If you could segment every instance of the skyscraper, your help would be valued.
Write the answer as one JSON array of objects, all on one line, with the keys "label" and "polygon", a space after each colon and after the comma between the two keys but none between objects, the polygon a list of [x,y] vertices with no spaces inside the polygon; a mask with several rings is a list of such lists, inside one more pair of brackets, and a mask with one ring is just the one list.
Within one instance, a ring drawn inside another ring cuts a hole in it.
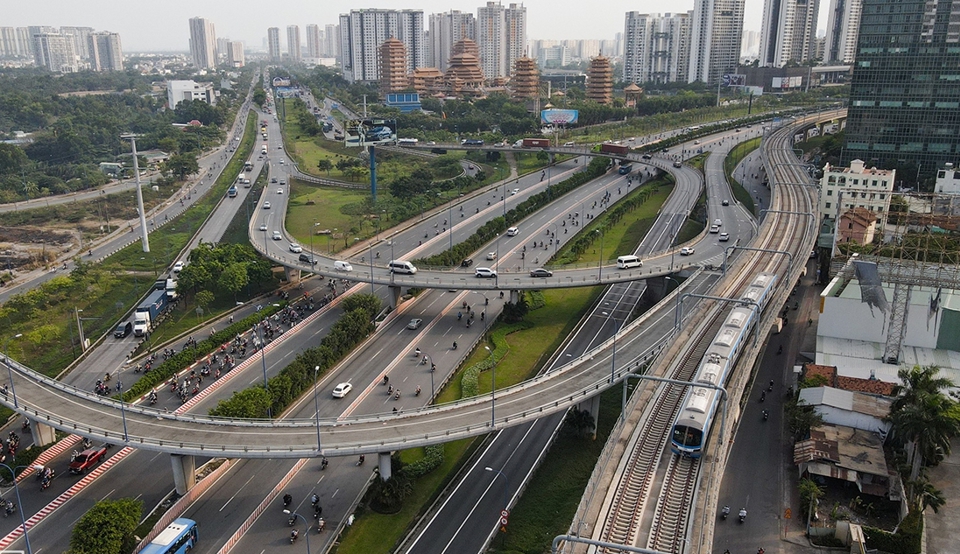
[{"label": "skyscraper", "polygon": [[120,37],[118,33],[105,32],[95,32],[88,35],[88,50],[91,69],[95,71],[123,71],[123,58],[121,46]]},{"label": "skyscraper", "polygon": [[819,8],[819,0],[765,0],[761,31],[759,57],[759,66],[780,67],[791,61],[799,63],[815,58],[817,19]]},{"label": "skyscraper", "polygon": [[301,43],[299,26],[295,25],[289,25],[287,28],[287,48],[290,61],[295,62],[299,62],[301,59]]},{"label": "skyscraper", "polygon": [[0,27],[0,55],[10,57],[18,55],[19,53],[16,30],[14,27]]},{"label": "skyscraper", "polygon": [[281,56],[279,28],[275,27],[268,28],[268,35],[267,39],[268,45],[268,55],[270,61],[280,61]]},{"label": "skyscraper", "polygon": [[34,47],[33,42],[32,34],[29,27],[17,27],[16,29],[19,54],[23,56],[32,56]]},{"label": "skyscraper", "polygon": [[861,15],[861,0],[831,0],[826,31],[826,43],[823,61],[829,64],[836,63],[849,64],[854,62],[856,55],[856,47]]},{"label": "skyscraper", "polygon": [[327,24],[325,27],[323,39],[324,41],[322,51],[325,56],[339,59],[341,55],[340,46],[340,40],[339,25],[333,24]]},{"label": "skyscraper", "polygon": [[723,75],[735,72],[739,62],[744,10],[744,0],[695,0],[691,26],[690,51],[687,82],[699,81],[716,85]]},{"label": "skyscraper", "polygon": [[238,68],[245,66],[245,56],[243,43],[239,41],[228,41],[226,50],[227,54],[227,63],[232,67]]},{"label": "skyscraper", "polygon": [[200,69],[215,69],[217,58],[216,51],[216,38],[213,21],[199,17],[189,19],[190,33],[190,47],[194,65]]},{"label": "skyscraper", "polygon": [[425,63],[429,66],[437,68],[445,73],[448,67],[448,62],[451,55],[453,45],[463,38],[476,39],[476,21],[472,13],[466,13],[454,10],[449,12],[429,15],[429,48],[431,56]]},{"label": "skyscraper", "polygon": [[485,7],[478,8],[476,34],[484,76],[489,79],[509,76],[516,59],[524,56],[526,45],[526,9],[523,5],[511,4],[506,8],[498,2],[488,1]]},{"label": "skyscraper", "polygon": [[424,67],[423,12],[419,10],[364,9],[353,10],[348,14],[341,14],[339,30],[341,54],[341,64],[345,78],[350,82],[374,82],[379,80],[378,49],[383,42],[392,37],[401,41],[406,48],[407,73],[412,73],[415,68]]},{"label": "skyscraper", "polygon": [[631,83],[653,82],[657,83],[678,82],[686,82],[691,13],[669,14],[643,14],[636,12],[627,12],[625,19],[624,41],[623,76],[624,81]]},{"label": "skyscraper", "polygon": [[882,169],[913,162],[924,168],[933,168],[945,162],[956,162],[960,152],[960,81],[957,76],[960,65],[960,49],[956,46],[960,33],[960,23],[954,14],[960,14],[960,0],[929,1],[921,0],[863,0],[856,59],[853,72],[841,166],[856,158]]},{"label": "skyscraper", "polygon": [[316,59],[322,57],[322,33],[318,25],[314,24],[306,25],[305,32],[306,32],[307,58]]},{"label": "skyscraper", "polygon": [[81,61],[85,61],[90,59],[91,55],[88,50],[88,46],[89,42],[88,37],[96,30],[90,27],[65,26],[60,28],[60,33],[64,35],[69,35],[73,37],[74,47],[75,52]]},{"label": "skyscraper", "polygon": [[75,52],[73,36],[47,32],[41,32],[33,35],[34,41],[34,52],[35,62],[38,67],[44,67],[53,72],[68,73],[77,72],[79,68],[78,57]]}]

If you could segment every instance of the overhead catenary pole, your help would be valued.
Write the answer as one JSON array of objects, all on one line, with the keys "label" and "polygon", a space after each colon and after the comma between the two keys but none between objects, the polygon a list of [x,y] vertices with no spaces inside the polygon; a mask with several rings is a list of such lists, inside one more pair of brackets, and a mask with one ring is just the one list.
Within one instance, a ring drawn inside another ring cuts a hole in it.
[{"label": "overhead catenary pole", "polygon": [[135,140],[135,135],[131,134],[121,135],[121,138],[129,139],[131,143],[134,172],[136,186],[137,204],[139,215],[143,252],[150,252],[149,242],[143,200],[138,161],[138,157]]}]

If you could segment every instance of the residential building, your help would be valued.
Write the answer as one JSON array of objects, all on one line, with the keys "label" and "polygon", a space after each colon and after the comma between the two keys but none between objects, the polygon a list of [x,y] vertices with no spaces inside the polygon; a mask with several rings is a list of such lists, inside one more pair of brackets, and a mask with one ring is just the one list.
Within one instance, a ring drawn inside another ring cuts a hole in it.
[{"label": "residential building", "polygon": [[865,430],[839,425],[824,424],[810,429],[808,438],[795,443],[793,461],[798,467],[798,476],[802,478],[812,478],[822,482],[835,483],[844,487],[854,485],[860,494],[884,498],[894,501],[901,499],[902,485],[896,470],[887,466],[883,446],[883,441],[875,429]]},{"label": "residential building", "polygon": [[406,73],[412,73],[415,68],[424,67],[424,42],[423,11],[417,10],[363,9],[340,15],[340,29],[341,65],[345,78],[350,82],[379,82],[378,47],[391,36],[401,41],[406,49]]},{"label": "residential building", "polygon": [[298,25],[289,25],[287,28],[287,49],[289,60],[295,63],[300,62],[302,57],[301,48],[300,30]]},{"label": "residential building", "polygon": [[279,28],[275,27],[272,27],[268,29],[267,41],[268,45],[268,57],[270,61],[280,61],[281,55]]},{"label": "residential building", "polygon": [[875,213],[863,207],[858,207],[846,211],[841,214],[835,229],[837,243],[853,243],[864,245],[872,243],[877,235],[877,217]]},{"label": "residential building", "polygon": [[765,0],[761,30],[759,56],[759,65],[764,66],[781,67],[790,62],[802,63],[815,57],[817,20],[819,8],[819,0]]},{"label": "residential building", "polygon": [[661,84],[671,82],[685,82],[687,78],[687,64],[691,13],[671,14],[644,14],[637,12],[627,12],[625,19],[623,71],[623,81],[630,83],[639,83],[652,82]]},{"label": "residential building", "polygon": [[559,44],[554,46],[539,49],[537,60],[541,67],[562,67],[572,62],[571,57],[567,47]]},{"label": "residential building", "polygon": [[711,84],[717,84],[725,74],[736,73],[739,61],[744,9],[744,0],[695,0],[691,24],[690,44],[687,82],[699,81]]},{"label": "residential building", "polygon": [[91,27],[64,26],[60,28],[60,33],[64,35],[69,35],[73,37],[74,46],[74,50],[80,61],[89,61],[91,56],[88,48],[90,35],[96,31]]},{"label": "residential building", "polygon": [[452,54],[453,45],[461,39],[467,39],[476,40],[476,20],[473,14],[455,10],[445,13],[429,14],[429,55],[426,60],[426,66],[435,67],[444,73],[449,68],[449,59]]},{"label": "residential building", "polygon": [[217,63],[223,62],[227,59],[228,55],[228,51],[230,39],[225,37],[218,37],[216,40]]},{"label": "residential building", "polygon": [[216,94],[212,84],[208,83],[198,83],[192,80],[172,80],[167,82],[167,87],[168,107],[173,110],[180,102],[185,101],[201,100],[212,105],[216,105]]},{"label": "residential building", "polygon": [[940,194],[948,194],[955,195],[960,194],[960,170],[957,170],[955,164],[951,163],[947,163],[938,171],[936,179],[934,192]]},{"label": "residential building", "polygon": [[306,36],[307,53],[306,57],[314,60],[322,57],[322,32],[319,26],[315,24],[311,24],[306,26],[305,30]]},{"label": "residential building", "polygon": [[339,25],[333,24],[326,24],[323,37],[324,42],[322,51],[324,56],[329,57],[333,57],[339,60],[341,56],[341,52],[339,38]]},{"label": "residential building", "polygon": [[16,30],[19,55],[24,56],[33,56],[33,50],[34,46],[33,41],[32,34],[29,27],[17,27]]},{"label": "residential building", "polygon": [[96,32],[88,35],[88,49],[90,66],[93,71],[123,71],[123,57],[119,33],[103,32]]},{"label": "residential building", "polygon": [[879,218],[888,212],[896,175],[895,170],[867,169],[863,160],[853,160],[848,167],[836,167],[826,163],[820,183],[819,215],[820,219],[837,219],[838,215],[855,208],[864,208],[875,213],[875,218]]},{"label": "residential building", "polygon": [[831,0],[826,31],[826,41],[823,61],[828,64],[852,64],[855,60],[862,5],[860,0]]},{"label": "residential building", "polygon": [[71,73],[79,71],[79,58],[74,49],[73,36],[56,33],[41,32],[33,35],[34,43],[33,47],[35,62],[38,67],[43,67],[53,72],[62,73]]},{"label": "residential building", "polygon": [[526,9],[523,5],[511,4],[506,8],[498,2],[488,1],[485,7],[478,8],[477,17],[476,39],[480,52],[481,65],[486,79],[492,79],[509,76],[515,60],[525,55],[526,41]]},{"label": "residential building", "polygon": [[891,0],[863,0],[857,50],[848,105],[848,120],[841,163],[854,158],[866,160],[883,168],[912,162],[918,166],[932,168],[954,161],[960,152],[960,76],[957,69],[960,64],[960,50],[955,45],[960,37],[960,0],[952,0],[934,4],[917,0],[898,2]]},{"label": "residential building", "polygon": [[245,64],[244,46],[242,42],[238,41],[229,41],[227,44],[227,62],[231,67],[238,68],[243,67]]},{"label": "residential building", "polygon": [[799,399],[809,406],[823,418],[823,423],[834,425],[839,425],[871,432],[881,430],[886,433],[890,428],[890,423],[884,421],[889,414],[893,399],[827,386],[802,388],[799,392]]},{"label": "residential building", "polygon": [[190,35],[190,49],[194,65],[200,69],[215,69],[217,60],[216,49],[216,37],[213,21],[199,17],[189,19]]},{"label": "residential building", "polygon": [[613,96],[613,68],[610,58],[601,55],[591,60],[590,65],[587,71],[586,94],[586,99],[595,101],[600,104],[611,104]]},{"label": "residential building", "polygon": [[13,57],[20,54],[17,38],[16,28],[12,27],[0,27],[0,56],[9,57]]},{"label": "residential building", "polygon": [[741,44],[741,58],[757,58],[759,51],[760,34],[758,31],[744,30],[743,32]]}]

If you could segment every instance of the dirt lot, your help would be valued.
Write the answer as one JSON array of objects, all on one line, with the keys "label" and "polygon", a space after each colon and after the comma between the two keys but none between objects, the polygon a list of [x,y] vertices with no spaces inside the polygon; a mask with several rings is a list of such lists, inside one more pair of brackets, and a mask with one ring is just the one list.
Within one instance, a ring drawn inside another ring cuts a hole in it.
[{"label": "dirt lot", "polygon": [[61,230],[27,226],[10,227],[6,226],[0,226],[0,270],[29,270],[41,266],[54,260],[58,256],[68,251],[77,244],[79,232],[72,232]]}]

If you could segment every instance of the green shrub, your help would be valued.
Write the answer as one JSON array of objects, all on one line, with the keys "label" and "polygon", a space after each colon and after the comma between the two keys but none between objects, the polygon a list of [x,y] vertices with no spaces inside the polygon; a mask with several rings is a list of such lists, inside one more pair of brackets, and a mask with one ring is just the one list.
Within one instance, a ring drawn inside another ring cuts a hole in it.
[{"label": "green shrub", "polygon": [[444,444],[437,444],[424,447],[424,457],[413,463],[403,466],[401,472],[407,479],[414,480],[419,478],[441,466],[444,460]]},{"label": "green shrub", "polygon": [[495,347],[490,356],[464,370],[461,382],[462,397],[467,398],[479,395],[479,388],[478,381],[480,373],[493,368],[496,362],[505,356],[509,348],[505,338],[507,334],[532,327],[532,323],[525,321],[500,327],[491,334],[491,339]]},{"label": "green shrub", "polygon": [[923,520],[920,512],[912,511],[900,524],[896,534],[887,531],[871,527],[864,526],[863,530],[866,538],[866,546],[870,549],[875,549],[892,554],[918,554],[921,549],[921,540],[923,533]]}]

